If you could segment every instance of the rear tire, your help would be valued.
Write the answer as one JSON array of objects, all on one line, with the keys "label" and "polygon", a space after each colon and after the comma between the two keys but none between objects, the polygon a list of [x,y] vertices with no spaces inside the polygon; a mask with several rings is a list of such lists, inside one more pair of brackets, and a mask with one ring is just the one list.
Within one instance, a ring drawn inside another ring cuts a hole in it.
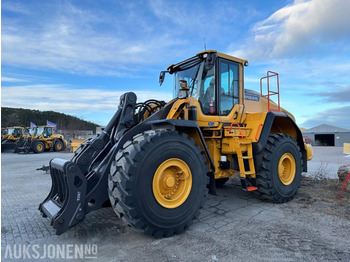
[{"label": "rear tire", "polygon": [[189,139],[185,134],[163,130],[151,130],[135,136],[132,141],[128,141],[116,155],[111,167],[109,179],[109,194],[112,205],[117,215],[129,225],[145,234],[157,237],[168,237],[181,233],[191,225],[193,220],[199,216],[199,209],[203,206],[207,192],[207,186],[208,182],[206,160],[200,147],[196,145],[193,139]]},{"label": "rear tire", "polygon": [[45,146],[43,142],[41,141],[35,141],[33,144],[33,151],[36,153],[40,153],[44,152],[45,148]]},{"label": "rear tire", "polygon": [[300,149],[296,141],[288,135],[282,134],[270,134],[267,144],[262,154],[262,162],[256,162],[256,171],[257,169],[256,177],[258,188],[258,190],[252,192],[257,196],[261,198],[270,200],[274,202],[281,203],[290,201],[294,196],[296,194],[301,182],[302,160]]}]

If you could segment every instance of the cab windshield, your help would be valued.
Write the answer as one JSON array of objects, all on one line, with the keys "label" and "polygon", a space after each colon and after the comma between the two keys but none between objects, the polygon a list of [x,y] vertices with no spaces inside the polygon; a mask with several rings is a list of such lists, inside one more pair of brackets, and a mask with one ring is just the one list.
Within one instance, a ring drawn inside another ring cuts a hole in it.
[{"label": "cab windshield", "polygon": [[24,136],[25,135],[29,135],[29,128],[24,128],[23,131]]},{"label": "cab windshield", "polygon": [[44,126],[46,127],[37,127],[37,130],[36,135],[38,136],[42,135],[45,138],[47,138],[53,135],[52,129],[51,125],[50,127]]},{"label": "cab windshield", "polygon": [[30,136],[35,136],[36,134],[37,128],[33,127],[34,128],[30,128],[29,131]]},{"label": "cab windshield", "polygon": [[43,134],[44,128],[45,127],[38,127],[37,130],[36,134],[38,135],[38,136]]},{"label": "cab windshield", "polygon": [[22,134],[22,129],[20,128],[15,128],[13,132],[13,136],[18,137],[16,136],[21,136]]},{"label": "cab windshield", "polygon": [[[174,97],[177,97],[178,91],[180,87],[180,80],[185,80],[187,83],[190,90],[190,96],[193,96],[193,93],[197,93],[198,85],[199,81],[198,78],[198,74],[202,71],[203,63],[202,61],[201,63],[200,63],[182,71],[179,71],[175,73],[175,89]],[[198,101],[198,96],[197,99]]]},{"label": "cab windshield", "polygon": [[180,86],[180,80],[185,80],[190,90],[189,96],[192,97],[200,103],[203,114],[216,114],[216,110],[215,73],[215,58],[210,56],[210,59],[197,58],[183,62],[173,68],[175,76],[175,80],[174,97],[178,97],[177,96]]}]

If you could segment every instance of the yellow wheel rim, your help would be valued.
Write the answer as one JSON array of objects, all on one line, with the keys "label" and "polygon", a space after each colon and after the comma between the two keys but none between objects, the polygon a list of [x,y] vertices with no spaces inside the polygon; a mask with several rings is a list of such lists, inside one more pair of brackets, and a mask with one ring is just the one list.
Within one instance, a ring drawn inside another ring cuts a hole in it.
[{"label": "yellow wheel rim", "polygon": [[37,146],[37,150],[40,151],[44,150],[43,149],[43,145],[42,144],[38,144]]},{"label": "yellow wheel rim", "polygon": [[192,186],[192,175],[190,169],[186,163],[180,159],[176,158],[172,158],[163,162],[157,169],[154,175],[152,187],[153,187],[153,193],[158,203],[162,206],[166,208],[176,208],[183,204],[189,196]]},{"label": "yellow wheel rim", "polygon": [[57,149],[60,150],[62,149],[62,144],[60,143],[57,144]]},{"label": "yellow wheel rim", "polygon": [[294,157],[289,153],[284,153],[286,154],[283,154],[279,161],[278,169],[278,173],[280,181],[285,185],[289,185],[294,181],[296,170],[296,165]]}]

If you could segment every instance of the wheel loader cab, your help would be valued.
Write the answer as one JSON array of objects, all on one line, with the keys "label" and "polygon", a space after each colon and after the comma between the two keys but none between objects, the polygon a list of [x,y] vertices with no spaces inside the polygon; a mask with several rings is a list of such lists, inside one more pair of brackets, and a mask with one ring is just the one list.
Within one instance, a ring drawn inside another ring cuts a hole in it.
[{"label": "wheel loader cab", "polygon": [[45,127],[44,130],[43,134],[44,138],[48,138],[52,136],[53,133],[52,128],[53,127]]},{"label": "wheel loader cab", "polygon": [[[307,170],[306,162],[307,156],[311,151],[306,152],[300,131],[296,124],[293,116],[270,99],[271,94],[278,94],[279,102],[279,94],[268,89],[268,95],[258,94],[258,98],[245,100],[243,69],[247,65],[247,61],[212,50],[208,50],[177,64],[168,67],[169,73],[175,75],[175,91],[180,93],[183,91],[178,83],[186,81],[189,89],[188,97],[178,96],[178,103],[172,107],[178,110],[181,101],[188,104],[187,108],[196,108],[196,118],[190,118],[186,113],[186,107],[183,107],[184,114],[172,114],[171,118],[196,121],[200,129],[198,136],[202,136],[205,143],[201,148],[206,151],[207,160],[215,167],[211,169],[216,181],[226,180],[236,172],[239,171],[243,189],[250,190],[257,190],[256,167],[260,170],[260,165],[254,162],[254,158],[259,160],[268,140],[273,140],[272,134],[280,134],[292,137],[300,149],[303,165],[303,171]],[[180,129],[201,144],[201,140],[187,129]],[[278,85],[278,74],[268,70],[268,76],[261,79],[277,75],[277,87]]]},{"label": "wheel loader cab", "polygon": [[2,128],[1,131],[1,135],[2,137],[7,135],[8,133],[8,129],[6,128]]},{"label": "wheel loader cab", "polygon": [[47,138],[51,137],[53,132],[52,131],[52,127],[48,126],[40,126],[39,128],[38,126],[37,133],[38,136],[42,135],[44,137],[42,138]]},{"label": "wheel loader cab", "polygon": [[10,137],[11,135],[14,130],[13,128],[6,128],[4,132],[4,134],[2,134],[2,138],[1,136],[2,142],[8,139],[9,135]]},{"label": "wheel loader cab", "polygon": [[14,138],[18,138],[22,136],[24,131],[23,132],[23,128],[14,128],[14,130],[12,134]]},{"label": "wheel loader cab", "polygon": [[243,84],[243,68],[247,61],[210,50],[199,53],[194,57],[175,65],[171,65],[167,70],[175,75],[175,95],[176,97],[180,89],[180,81],[186,81],[190,90],[189,95],[190,104],[197,107],[197,119],[199,126],[203,127],[212,126],[218,126],[220,122],[232,122],[232,118],[236,121],[242,121],[242,110],[243,100],[242,96]]},{"label": "wheel loader cab", "polygon": [[29,130],[29,135],[32,137],[36,136],[37,130],[37,128],[35,127],[30,127]]}]

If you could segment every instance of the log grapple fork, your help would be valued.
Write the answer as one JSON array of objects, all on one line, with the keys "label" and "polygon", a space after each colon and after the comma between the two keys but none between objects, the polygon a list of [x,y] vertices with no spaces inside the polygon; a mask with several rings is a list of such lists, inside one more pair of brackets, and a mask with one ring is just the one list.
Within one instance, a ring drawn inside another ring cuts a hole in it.
[{"label": "log grapple fork", "polygon": [[128,129],[135,125],[135,120],[134,116],[136,101],[136,95],[129,91],[120,97],[120,103],[117,111],[101,134],[93,139],[86,140],[76,151],[74,156],[70,161],[56,158],[50,161],[50,171],[52,182],[52,186],[49,194],[43,202],[39,204],[39,209],[43,216],[51,219],[51,224],[58,235],[63,233],[73,226],[82,221],[89,212],[99,209],[109,201],[107,183],[110,166],[113,147]]}]

